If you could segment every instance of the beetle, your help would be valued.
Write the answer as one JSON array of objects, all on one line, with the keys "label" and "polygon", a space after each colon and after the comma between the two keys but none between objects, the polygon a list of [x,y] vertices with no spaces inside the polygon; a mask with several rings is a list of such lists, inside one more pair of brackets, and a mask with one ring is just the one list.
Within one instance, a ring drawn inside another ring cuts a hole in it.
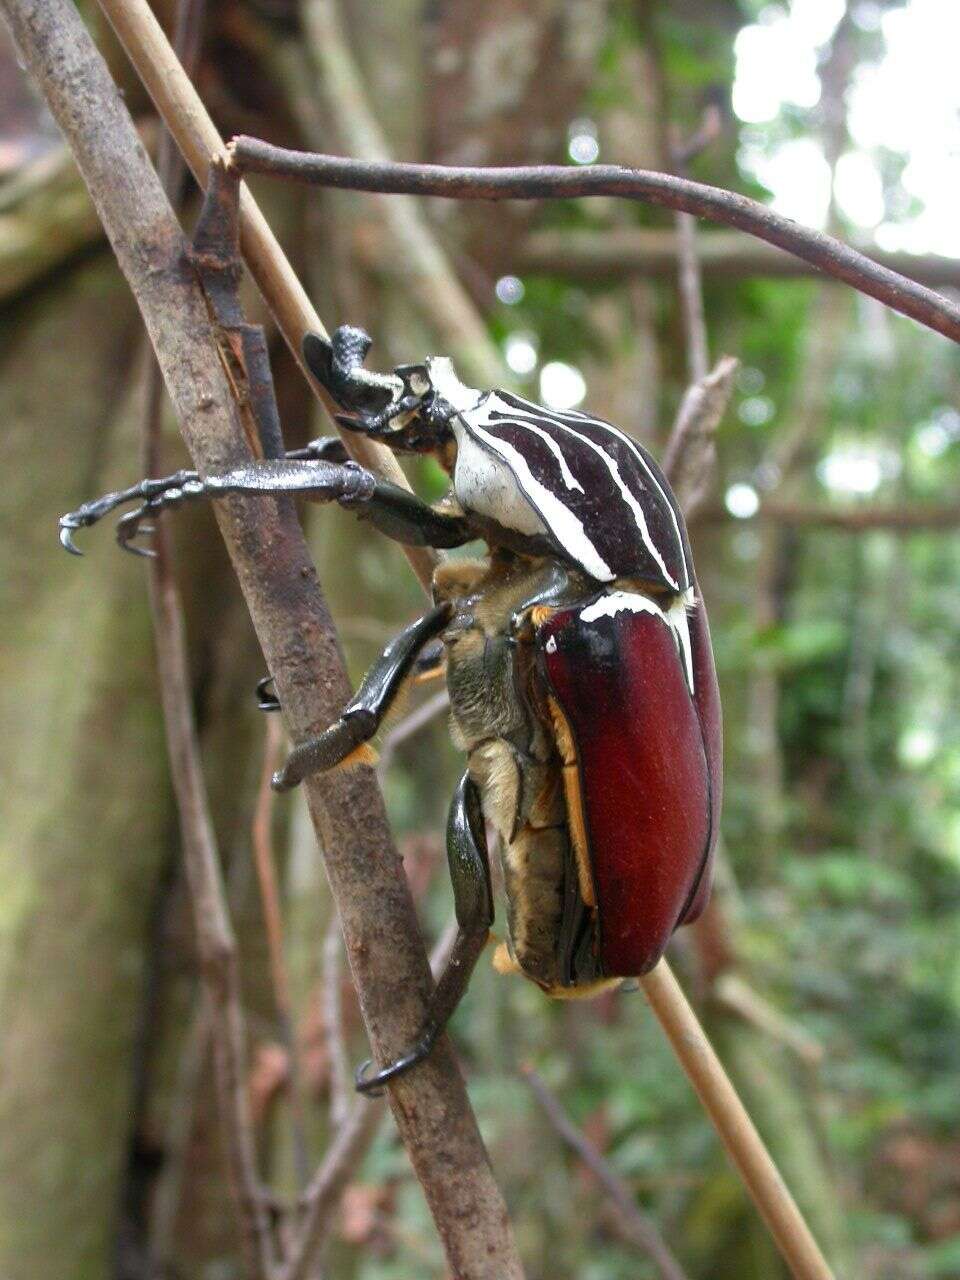
[{"label": "beetle", "polygon": [[370,1075],[367,1062],[357,1072],[357,1088],[369,1093],[424,1060],[448,1020],[488,939],[494,916],[486,826],[498,835],[506,898],[507,934],[492,958],[499,972],[520,972],[555,998],[587,996],[654,968],[676,928],[699,917],[709,897],[721,802],[721,710],[709,632],[682,512],[660,468],[645,448],[612,425],[582,412],[548,410],[508,391],[465,387],[446,356],[376,374],[363,366],[372,341],[364,331],[345,324],[328,337],[305,335],[304,361],[339,406],[342,425],[402,452],[432,454],[452,479],[447,497],[432,506],[348,460],[340,440],[325,438],[284,457],[202,477],[188,470],[108,495],[60,519],[60,540],[74,552],[73,534],[129,500],[140,503],[118,523],[118,540],[129,549],[149,554],[134,541],[144,519],[165,508],[225,494],[297,492],[352,508],[399,543],[452,549],[481,538],[488,548],[482,558],[442,560],[433,577],[434,607],[387,645],[338,719],[317,737],[295,747],[273,784],[282,791],[310,774],[358,761],[425,650],[440,648],[449,689],[452,733],[468,764],[450,805],[446,844],[459,928],[453,952],[430,1000],[422,1033],[407,1054]]}]

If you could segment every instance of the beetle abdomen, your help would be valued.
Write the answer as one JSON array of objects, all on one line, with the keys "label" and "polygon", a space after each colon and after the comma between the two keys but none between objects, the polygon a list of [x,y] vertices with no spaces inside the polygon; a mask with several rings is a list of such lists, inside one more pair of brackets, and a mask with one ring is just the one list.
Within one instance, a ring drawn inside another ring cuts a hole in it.
[{"label": "beetle abdomen", "polygon": [[637,593],[617,592],[574,607],[556,611],[538,626],[537,641],[544,673],[574,742],[580,818],[596,903],[597,950],[603,973],[609,976],[641,976],[657,963],[673,932],[706,897],[705,875],[714,838],[711,770],[693,682],[703,674],[691,669],[683,641],[687,629],[650,599]]}]

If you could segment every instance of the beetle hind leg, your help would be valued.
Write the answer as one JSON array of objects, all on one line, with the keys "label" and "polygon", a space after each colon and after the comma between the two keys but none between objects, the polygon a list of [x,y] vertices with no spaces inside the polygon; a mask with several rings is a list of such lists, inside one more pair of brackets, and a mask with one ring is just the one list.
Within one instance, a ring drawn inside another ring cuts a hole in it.
[{"label": "beetle hind leg", "polygon": [[449,868],[453,886],[458,933],[448,961],[429,1000],[425,1023],[414,1047],[391,1063],[368,1077],[369,1061],[361,1065],[355,1076],[356,1091],[371,1096],[385,1084],[410,1070],[428,1056],[463,996],[473,969],[487,941],[494,914],[487,845],[478,789],[466,773],[457,787],[448,818],[446,840]]}]

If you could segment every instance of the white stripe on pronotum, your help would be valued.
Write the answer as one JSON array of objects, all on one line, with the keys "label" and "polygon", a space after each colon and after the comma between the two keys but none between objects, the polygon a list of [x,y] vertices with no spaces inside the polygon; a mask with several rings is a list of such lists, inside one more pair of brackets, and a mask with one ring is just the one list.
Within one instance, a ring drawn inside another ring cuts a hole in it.
[{"label": "white stripe on pronotum", "polygon": [[[537,419],[548,421],[566,432],[595,453],[603,462],[632,513],[644,544],[661,570],[666,581],[676,590],[680,590],[680,586],[667,569],[663,558],[650,533],[643,509],[621,475],[615,460],[606,450],[559,416],[529,402],[521,402],[529,407],[525,410],[502,399],[494,392],[466,416],[472,425],[477,415],[483,413],[487,422],[491,408],[498,407],[500,412],[512,417],[518,414],[533,420],[523,425],[534,426]],[[630,443],[629,439],[606,422],[583,415],[578,416],[611,433],[630,446],[632,451],[656,485],[668,507],[675,529],[679,546],[683,546],[676,514],[654,474],[641,455]]]},{"label": "white stripe on pronotum", "polygon": [[[539,512],[548,529],[557,537],[563,547],[581,564],[588,574],[601,582],[612,580],[615,576],[590,539],[583,524],[566,504],[534,477],[527,461],[517,449],[484,429],[482,410],[487,406],[485,402],[475,410],[462,415],[466,430],[511,468],[516,479],[518,486]],[[458,465],[462,442],[458,439]],[[456,419],[453,424],[456,434],[458,425]],[[489,512],[495,519],[498,513]]]}]

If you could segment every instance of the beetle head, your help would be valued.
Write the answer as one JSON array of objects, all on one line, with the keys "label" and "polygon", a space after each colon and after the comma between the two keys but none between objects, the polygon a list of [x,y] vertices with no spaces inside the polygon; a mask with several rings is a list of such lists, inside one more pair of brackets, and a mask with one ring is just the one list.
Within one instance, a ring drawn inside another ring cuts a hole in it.
[{"label": "beetle head", "polygon": [[403,391],[377,414],[361,413],[355,417],[342,416],[338,419],[347,429],[359,431],[400,452],[447,454],[454,439],[452,423],[458,412],[471,407],[481,398],[481,393],[460,383],[449,357],[434,356],[422,363],[397,366],[394,375],[402,381]]}]

